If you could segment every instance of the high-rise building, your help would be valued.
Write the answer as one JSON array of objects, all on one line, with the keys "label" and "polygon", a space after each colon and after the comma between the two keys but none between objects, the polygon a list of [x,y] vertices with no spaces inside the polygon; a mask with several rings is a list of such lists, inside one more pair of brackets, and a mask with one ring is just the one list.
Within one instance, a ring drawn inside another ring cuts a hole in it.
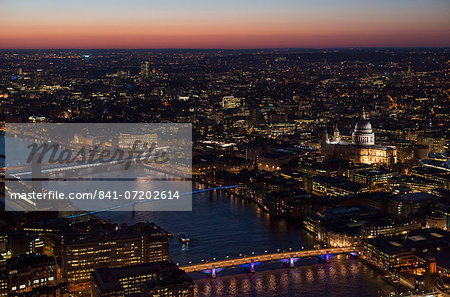
[{"label": "high-rise building", "polygon": [[150,77],[151,73],[150,64],[148,61],[146,61],[141,64],[141,71],[140,73],[143,78],[147,78]]}]

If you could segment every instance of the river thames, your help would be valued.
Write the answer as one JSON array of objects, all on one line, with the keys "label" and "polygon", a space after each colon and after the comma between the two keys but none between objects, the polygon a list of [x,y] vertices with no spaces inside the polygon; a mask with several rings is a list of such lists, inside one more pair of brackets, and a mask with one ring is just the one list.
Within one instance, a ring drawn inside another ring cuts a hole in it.
[{"label": "river thames", "polygon": [[[241,254],[261,254],[281,250],[312,248],[314,244],[313,236],[304,230],[299,223],[273,218],[256,205],[223,191],[214,191],[211,196],[207,193],[200,193],[193,196],[193,212],[138,212],[134,215],[128,212],[102,213],[100,217],[117,223],[154,222],[172,233],[185,232],[191,239],[190,245],[184,245],[174,236],[171,242],[171,258],[179,264],[199,263],[203,260],[224,259],[228,256],[237,257]],[[284,296],[380,296],[381,291],[386,295],[394,289],[381,279],[377,272],[357,259],[341,255],[332,258],[329,264],[320,263],[315,259],[301,259],[294,269],[286,268],[279,262],[257,265],[255,273],[248,273],[242,268],[238,268],[221,271],[216,279],[211,279],[207,274],[201,273],[190,274],[196,282],[196,297],[215,296],[269,297]]]},{"label": "river thames", "polygon": [[[188,212],[126,212],[105,212],[97,215],[102,218],[118,224],[132,224],[138,222],[154,222],[173,234],[184,232],[191,238],[190,245],[182,244],[174,235],[170,245],[170,253],[173,261],[182,265],[215,259],[219,260],[246,254],[260,254],[291,249],[314,248],[314,237],[303,229],[300,222],[291,222],[271,217],[258,206],[224,191],[201,192],[192,196],[192,211]],[[228,269],[221,271],[216,279],[211,279],[207,274],[201,273],[190,274],[196,283],[196,297],[214,296],[247,297],[320,296],[326,297],[351,296],[385,296],[394,289],[380,278],[377,272],[356,258],[340,255],[332,258],[329,264],[321,263],[314,259],[300,259],[293,270],[285,267],[279,262],[257,265],[255,273],[248,273],[243,268]],[[203,189],[203,185],[195,185],[196,189]],[[59,186],[52,185],[53,190]],[[24,143],[18,143],[21,148]],[[146,174],[141,171],[139,175]]]}]

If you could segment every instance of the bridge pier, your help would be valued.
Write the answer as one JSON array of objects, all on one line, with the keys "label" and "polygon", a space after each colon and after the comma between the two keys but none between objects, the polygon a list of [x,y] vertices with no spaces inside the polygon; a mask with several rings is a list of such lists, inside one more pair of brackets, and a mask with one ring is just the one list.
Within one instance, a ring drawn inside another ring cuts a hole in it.
[{"label": "bridge pier", "polygon": [[251,259],[250,268],[250,272],[253,273],[255,272],[255,266],[254,259]]},{"label": "bridge pier", "polygon": [[216,278],[216,269],[215,265],[212,265],[211,273],[211,277],[214,278]]},{"label": "bridge pier", "polygon": [[325,254],[321,254],[318,256],[318,260],[324,263],[329,263],[330,261],[330,257],[331,259],[332,255],[330,255],[329,251],[325,251],[327,252]]},{"label": "bridge pier", "polygon": [[294,254],[291,254],[289,260],[289,266],[290,268],[294,268],[295,266],[295,261],[293,255]]}]

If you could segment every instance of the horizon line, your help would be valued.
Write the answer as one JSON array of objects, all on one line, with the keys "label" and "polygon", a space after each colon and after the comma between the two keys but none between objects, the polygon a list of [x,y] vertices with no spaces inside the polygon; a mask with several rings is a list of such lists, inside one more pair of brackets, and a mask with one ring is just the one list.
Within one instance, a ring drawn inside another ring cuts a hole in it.
[{"label": "horizon line", "polygon": [[358,46],[336,47],[257,47],[253,48],[241,47],[230,48],[210,47],[212,48],[204,47],[183,47],[139,48],[123,48],[117,47],[106,48],[99,47],[87,48],[72,48],[68,47],[54,48],[0,48],[0,51],[13,50],[293,50],[297,49],[308,50],[326,50],[349,49],[450,49],[450,45],[446,46]]}]

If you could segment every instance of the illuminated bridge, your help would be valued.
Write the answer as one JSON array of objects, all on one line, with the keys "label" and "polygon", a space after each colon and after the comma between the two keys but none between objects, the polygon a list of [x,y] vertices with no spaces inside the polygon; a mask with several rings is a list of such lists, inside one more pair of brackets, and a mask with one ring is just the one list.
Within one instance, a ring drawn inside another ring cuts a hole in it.
[{"label": "illuminated bridge", "polygon": [[[54,164],[43,164],[43,168],[41,169],[41,173],[46,174],[54,174],[69,171],[88,169],[104,167],[122,164],[128,162],[134,162],[148,158],[150,160],[154,157],[153,153],[149,154],[144,154],[139,156],[117,160],[114,160],[103,162],[74,163]],[[7,171],[10,176],[17,178],[24,176],[31,175],[32,171],[30,170],[30,166],[19,166],[15,167],[9,167]],[[168,149],[168,147],[159,147],[155,149],[155,153],[159,151]],[[151,167],[150,165],[146,164],[149,169],[153,169],[157,170],[160,168]]]},{"label": "illuminated bridge", "polygon": [[314,249],[308,250],[290,251],[286,252],[286,251],[274,253],[248,256],[247,255],[237,258],[230,258],[225,260],[202,263],[179,267],[187,273],[196,272],[203,272],[209,274],[212,278],[216,277],[217,273],[226,268],[235,268],[240,267],[244,268],[250,272],[255,272],[255,266],[256,266],[264,262],[269,262],[278,261],[283,263],[287,266],[294,268],[297,261],[302,258],[313,257],[318,257],[328,264],[330,258],[338,254],[350,254],[354,256],[358,256],[358,247],[340,247],[338,248]]}]

